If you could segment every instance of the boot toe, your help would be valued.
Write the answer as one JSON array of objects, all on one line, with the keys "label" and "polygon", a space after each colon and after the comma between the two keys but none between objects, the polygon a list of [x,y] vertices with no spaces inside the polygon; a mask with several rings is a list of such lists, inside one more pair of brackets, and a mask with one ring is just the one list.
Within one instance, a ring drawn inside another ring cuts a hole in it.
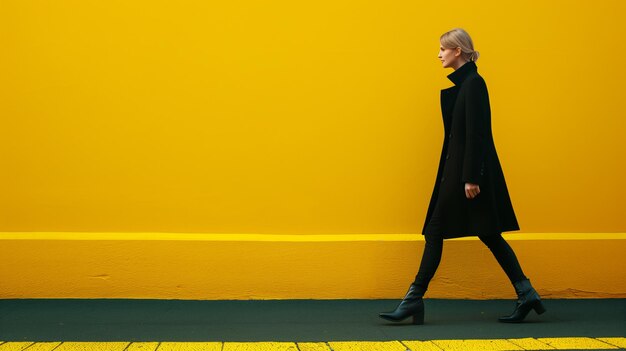
[{"label": "boot toe", "polygon": [[381,312],[380,314],[379,312],[379,317],[386,320],[393,321],[397,321],[397,319],[392,317],[394,316],[391,313],[387,312]]},{"label": "boot toe", "polygon": [[509,317],[499,317],[498,320],[499,322],[506,323],[519,323],[523,320],[518,319],[514,319]]}]

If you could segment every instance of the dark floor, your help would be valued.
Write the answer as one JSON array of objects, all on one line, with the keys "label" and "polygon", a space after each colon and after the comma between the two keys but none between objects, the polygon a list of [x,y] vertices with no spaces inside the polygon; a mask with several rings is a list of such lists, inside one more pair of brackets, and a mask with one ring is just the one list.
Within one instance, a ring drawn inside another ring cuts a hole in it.
[{"label": "dark floor", "polygon": [[425,325],[415,326],[408,323],[396,324],[380,319],[377,312],[392,310],[400,300],[280,300],[224,301],[142,300],[101,299],[89,300],[55,299],[0,300],[0,341],[205,341],[209,340],[232,341],[376,341],[399,340],[533,338],[548,337],[626,337],[626,299],[591,299],[543,300],[548,311],[540,316],[531,311],[524,324],[497,323],[497,317],[511,312],[514,307],[514,300],[455,300],[427,299]]}]

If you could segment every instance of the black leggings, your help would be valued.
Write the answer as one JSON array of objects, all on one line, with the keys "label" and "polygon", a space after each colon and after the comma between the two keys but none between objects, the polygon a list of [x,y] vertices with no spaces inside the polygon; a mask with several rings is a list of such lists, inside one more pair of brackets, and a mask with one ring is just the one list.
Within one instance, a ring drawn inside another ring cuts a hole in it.
[{"label": "black leggings", "polygon": [[[513,250],[500,234],[485,236],[479,236],[480,240],[489,248],[512,283],[522,280],[527,279],[523,272],[521,267]],[[443,237],[440,235],[435,235],[425,234],[426,243],[419,270],[413,283],[418,286],[422,292],[426,292],[430,281],[434,275],[440,263],[443,249]]]}]

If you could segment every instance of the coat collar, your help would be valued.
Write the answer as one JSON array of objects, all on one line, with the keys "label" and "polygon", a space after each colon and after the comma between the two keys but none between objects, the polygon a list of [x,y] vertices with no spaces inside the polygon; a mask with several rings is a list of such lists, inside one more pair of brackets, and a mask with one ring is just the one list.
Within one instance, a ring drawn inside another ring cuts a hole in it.
[{"label": "coat collar", "polygon": [[461,85],[464,80],[473,72],[477,72],[477,67],[475,61],[468,61],[460,67],[448,75],[447,78],[449,79],[457,86]]}]

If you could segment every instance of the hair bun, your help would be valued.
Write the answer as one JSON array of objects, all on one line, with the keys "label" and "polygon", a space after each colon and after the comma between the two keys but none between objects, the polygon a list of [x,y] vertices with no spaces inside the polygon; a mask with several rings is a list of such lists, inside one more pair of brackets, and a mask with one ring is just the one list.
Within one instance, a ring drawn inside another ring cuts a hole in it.
[{"label": "hair bun", "polygon": [[473,61],[475,61],[479,58],[480,54],[478,51],[474,50],[471,56]]}]

